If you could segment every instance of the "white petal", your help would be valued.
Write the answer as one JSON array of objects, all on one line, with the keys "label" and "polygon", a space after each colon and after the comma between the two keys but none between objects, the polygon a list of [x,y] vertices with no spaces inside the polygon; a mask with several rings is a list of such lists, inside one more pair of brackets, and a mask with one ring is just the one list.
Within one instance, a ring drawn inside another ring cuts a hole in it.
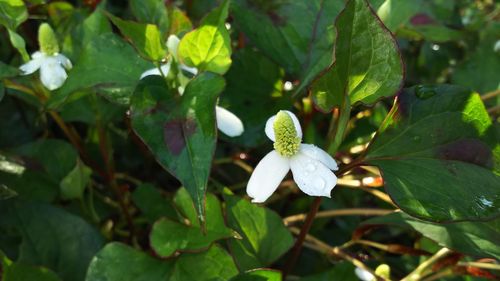
[{"label": "white petal", "polygon": [[167,40],[166,44],[169,51],[175,58],[177,58],[177,54],[178,46],[180,42],[180,39],[175,35],[170,35]]},{"label": "white petal", "polygon": [[60,88],[66,80],[67,76],[66,72],[63,67],[56,58],[52,56],[53,57],[47,57],[42,60],[40,71],[40,79],[42,83],[46,88],[50,90],[54,90]]},{"label": "white petal", "polygon": [[217,125],[218,129],[222,131],[225,134],[231,137],[235,137],[240,135],[243,133],[244,129],[242,121],[235,115],[231,112],[221,107],[216,106],[216,115]]},{"label": "white petal", "polygon": [[[271,116],[266,123],[265,130],[266,135],[274,142],[275,140],[274,129],[273,125],[276,118],[276,115]],[[302,138],[302,132],[299,120],[297,118],[292,112],[286,110],[284,111],[288,113],[292,119],[296,129],[298,137]]]},{"label": "white petal", "polygon": [[23,76],[24,75],[28,75],[33,73],[39,69],[41,65],[42,61],[42,59],[38,58],[33,58],[33,59],[26,63],[20,66],[19,68],[21,71]]},{"label": "white petal", "polygon": [[330,170],[337,171],[338,167],[336,161],[325,151],[314,145],[310,144],[301,144],[300,151],[302,153],[308,156],[309,157],[319,161],[329,168]]},{"label": "white petal", "polygon": [[72,68],[72,64],[70,60],[68,58],[61,54],[59,54],[55,56],[56,58],[59,62],[62,65],[68,70]]},{"label": "white petal", "polygon": [[294,180],[303,192],[311,196],[323,196],[330,197],[331,190],[334,188],[337,182],[337,178],[333,172],[329,168],[319,161],[310,157],[300,152],[290,158],[290,164]]},{"label": "white petal", "polygon": [[43,53],[39,51],[34,52],[31,56],[33,58],[31,59],[36,59],[45,57],[46,55]]},{"label": "white petal", "polygon": [[375,278],[373,274],[361,268],[357,267],[356,266],[355,273],[360,280],[365,281],[370,281],[375,280]]},{"label": "white petal", "polygon": [[[147,76],[154,75],[161,76],[160,70],[157,68],[152,68],[142,73],[141,77],[139,78],[141,79]],[[165,64],[161,65],[161,67],[160,67],[163,73],[163,75],[167,76],[169,72],[171,66],[171,62],[170,61]]]},{"label": "white petal", "polygon": [[196,67],[189,67],[183,64],[180,64],[180,67],[181,69],[190,73],[193,75],[197,75],[198,71]]},{"label": "white petal", "polygon": [[249,180],[247,187],[247,194],[253,198],[252,202],[261,203],[268,199],[277,188],[290,169],[289,159],[283,157],[273,150],[264,157],[255,168]]}]

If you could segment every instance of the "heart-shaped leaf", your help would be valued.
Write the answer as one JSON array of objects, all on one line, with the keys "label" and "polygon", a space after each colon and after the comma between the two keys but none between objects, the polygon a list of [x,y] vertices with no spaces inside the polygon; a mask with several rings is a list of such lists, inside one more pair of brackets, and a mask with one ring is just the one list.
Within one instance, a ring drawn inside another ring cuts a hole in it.
[{"label": "heart-shaped leaf", "polygon": [[406,90],[400,95],[381,128],[367,150],[365,163],[379,167],[383,175],[386,189],[396,204],[404,211],[414,216],[430,221],[481,220],[494,218],[500,214],[500,170],[498,166],[500,157],[497,130],[491,121],[478,94],[457,86],[442,85],[438,86],[418,86]]},{"label": "heart-shaped leaf", "polygon": [[177,91],[169,88],[163,78],[158,76],[149,76],[142,80],[136,89],[131,102],[131,110],[132,126],[134,130],[154,154],[158,162],[180,180],[186,188],[193,199],[199,216],[203,218],[205,193],[216,142],[215,109],[216,99],[225,86],[224,80],[221,76],[211,73],[203,73],[195,78],[188,84],[182,97],[176,96]]}]

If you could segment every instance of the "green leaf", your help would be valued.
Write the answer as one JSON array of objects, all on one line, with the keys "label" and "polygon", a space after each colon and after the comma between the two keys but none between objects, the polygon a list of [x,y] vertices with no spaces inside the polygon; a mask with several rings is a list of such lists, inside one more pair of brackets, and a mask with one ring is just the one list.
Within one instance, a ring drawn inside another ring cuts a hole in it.
[{"label": "green leaf", "polygon": [[268,209],[256,205],[235,196],[227,195],[223,195],[227,205],[226,209],[228,225],[239,233],[243,239],[239,240],[229,240],[229,245],[240,270],[247,270],[269,266],[288,250],[293,245],[293,239],[291,234],[283,224],[280,216]]},{"label": "green leaf", "polygon": [[208,251],[195,254],[183,254],[176,262],[174,271],[170,280],[175,281],[190,281],[194,280],[205,281],[223,281],[228,280],[238,274],[238,271],[231,256],[227,252],[217,245],[213,245]]},{"label": "green leaf", "polygon": [[18,263],[13,263],[8,267],[3,269],[4,273],[3,274],[3,281],[26,281],[30,280],[43,281],[60,281],[61,279],[53,272],[46,268],[42,267],[38,267],[30,266]]},{"label": "green leaf", "polygon": [[215,246],[211,247],[208,251],[196,254],[183,254],[178,259],[161,260],[148,256],[147,254],[120,243],[114,242],[105,246],[96,256],[90,264],[86,281],[104,280],[109,281],[162,281],[166,280],[173,281],[221,281],[228,280],[232,277],[237,274],[237,270],[230,256],[223,250],[219,247]]},{"label": "green leaf", "polygon": [[11,66],[0,61],[0,79],[14,77],[20,75],[20,72],[18,68],[14,67]]},{"label": "green leaf", "polygon": [[439,224],[423,221],[412,217],[402,212],[398,212],[383,216],[370,219],[362,223],[361,229],[365,229],[383,225],[396,226],[412,229],[435,241],[441,246],[450,248],[462,253],[468,254],[480,258],[487,257],[500,258],[500,219],[484,222],[460,222],[443,224]]},{"label": "green leaf", "polygon": [[237,25],[249,38],[252,44],[256,45],[261,51],[275,61],[295,78],[301,80],[297,91],[307,86],[318,74],[332,63],[332,55],[335,38],[335,31],[332,25],[343,6],[343,1],[327,0],[267,1],[239,0],[234,0],[232,4],[233,17]]},{"label": "green leaf", "polygon": [[224,92],[221,96],[220,105],[229,110],[241,118],[245,126],[245,130],[243,134],[236,138],[231,138],[232,141],[249,146],[255,146],[269,139],[263,134],[265,124],[268,118],[283,108],[290,108],[292,103],[290,99],[282,93],[284,73],[278,66],[260,53],[249,48],[239,50],[234,53],[232,66],[225,76],[227,80],[227,86]]},{"label": "green leaf", "polygon": [[383,22],[386,27],[393,32],[397,31],[398,28],[404,26],[410,19],[414,15],[419,11],[422,4],[421,0],[407,1],[389,0],[385,0],[383,4],[377,9],[377,14]]},{"label": "green leaf", "polygon": [[337,39],[334,56],[335,61],[331,68],[313,84],[312,90],[314,102],[322,111],[329,111],[333,108],[341,106],[345,96],[349,97],[351,105],[359,103],[372,104],[381,98],[392,96],[401,88],[403,76],[403,67],[400,54],[395,41],[391,34],[383,25],[371,9],[368,3],[364,0],[350,0],[336,21]]},{"label": "green leaf", "polygon": [[19,34],[14,31],[10,29],[8,29],[9,38],[11,43],[13,47],[17,49],[20,54],[25,62],[30,60],[30,58],[26,50],[26,44],[24,40]]},{"label": "green leaf", "polygon": [[[202,230],[196,216],[189,215],[185,218],[190,220],[188,224],[182,222],[178,222],[167,218],[157,221],[153,226],[150,236],[150,244],[154,251],[161,257],[169,257],[177,251],[187,251],[191,252],[206,249],[215,241],[233,236],[232,230],[226,227],[222,213],[221,205],[217,198],[212,194],[208,193],[206,197],[205,230]],[[181,198],[189,202],[182,202],[181,210],[188,206],[188,214],[196,214],[193,203],[186,189],[182,188],[177,192],[181,195],[176,196],[176,203]]]},{"label": "green leaf", "polygon": [[158,162],[180,180],[182,184],[186,187],[194,201],[198,213],[201,219],[204,213],[204,201],[206,188],[216,142],[215,109],[216,99],[225,86],[224,79],[216,74],[205,73],[196,77],[188,84],[182,97],[173,96],[177,91],[169,88],[164,79],[158,76],[149,76],[141,80],[135,92],[131,102],[131,110],[132,128],[154,154]]},{"label": "green leaf", "polygon": [[97,91],[116,103],[123,104],[128,104],[131,95],[136,84],[139,80],[141,73],[152,66],[137,55],[133,48],[117,36],[111,33],[106,33],[94,38],[92,42],[85,46],[80,57],[68,78],[62,88],[55,93],[48,102],[48,107],[53,108],[58,106],[66,100],[70,94],[80,89],[93,88]]},{"label": "green leaf", "polygon": [[404,211],[413,216],[432,221],[443,221],[489,219],[499,215],[500,194],[499,159],[498,140],[497,131],[491,121],[478,94],[469,91],[458,86],[441,85],[439,86],[418,86],[405,90],[399,97],[391,112],[367,150],[364,163],[380,167],[383,176],[386,189],[396,204]]},{"label": "green leaf", "polygon": [[79,160],[78,159],[76,165],[73,170],[66,175],[62,180],[60,184],[61,198],[65,200],[76,199],[82,198],[85,189],[89,183],[92,170]]},{"label": "green leaf", "polygon": [[220,7],[213,10],[203,19],[201,26],[185,35],[179,44],[178,55],[181,61],[185,64],[192,67],[196,67],[201,71],[209,71],[220,74],[224,74],[229,68],[231,64],[231,42],[228,31],[225,26],[225,21],[228,15],[229,0],[224,0]]},{"label": "green leaf", "polygon": [[164,34],[168,31],[169,25],[169,20],[167,11],[164,0],[132,0],[129,2],[132,13],[140,22],[155,24],[159,29],[162,34]]},{"label": "green leaf", "polygon": [[184,13],[184,12],[175,6],[174,7],[173,5],[168,7],[169,16],[170,22],[169,34],[183,34],[189,32],[192,28],[192,24],[190,20]]},{"label": "green leaf", "polygon": [[8,29],[14,30],[23,22],[28,19],[28,13],[25,5],[22,0],[0,0],[0,24],[4,25]]},{"label": "green leaf", "polygon": [[12,199],[0,203],[0,219],[5,227],[16,229],[22,236],[22,242],[20,246],[19,262],[29,265],[41,265],[55,271],[63,280],[83,280],[89,263],[94,254],[101,248],[103,241],[99,233],[79,217],[75,216],[57,208],[45,204],[30,202],[25,202]]},{"label": "green leaf", "polygon": [[86,278],[87,281],[149,281],[169,280],[173,266],[173,262],[169,260],[165,261],[153,258],[146,254],[121,243],[115,242],[108,244],[101,250],[97,254],[90,263]]},{"label": "green leaf", "polygon": [[458,64],[452,74],[452,79],[453,83],[470,87],[478,92],[483,93],[500,89],[500,85],[497,74],[500,73],[500,54],[495,49],[495,45],[498,39],[498,35],[500,32],[500,23],[494,22],[481,33],[481,39],[475,50],[469,54],[469,56],[462,63]]},{"label": "green leaf", "polygon": [[25,161],[30,162],[33,166],[36,165],[49,175],[50,177],[58,182],[62,180],[75,166],[77,162],[77,152],[69,143],[56,139],[40,139],[34,142],[20,146],[11,150],[12,152],[24,157]]},{"label": "green leaf", "polygon": [[258,270],[253,270],[242,273],[235,277],[230,280],[231,281],[281,281],[282,279],[281,272],[279,271],[260,269],[256,269]]},{"label": "green leaf", "polygon": [[115,25],[119,28],[121,32],[125,37],[129,39],[143,57],[147,58],[153,61],[161,61],[166,54],[166,50],[163,43],[161,41],[161,36],[157,26],[153,24],[144,24],[131,21],[123,20],[110,14],[107,15]]},{"label": "green leaf", "polygon": [[3,200],[10,199],[10,198],[18,196],[17,192],[11,189],[7,186],[3,184],[0,184],[0,200]]},{"label": "green leaf", "polygon": [[132,194],[132,199],[134,203],[147,218],[149,222],[153,223],[160,218],[165,217],[173,219],[177,218],[177,214],[176,211],[172,205],[171,201],[170,201],[163,197],[159,190],[154,186],[150,184],[141,184],[136,188]]},{"label": "green leaf", "polygon": [[352,281],[356,281],[360,280],[355,274],[355,267],[350,263],[344,261],[344,262],[335,263],[334,267],[327,271],[318,274],[310,275],[300,279],[300,281],[329,281],[333,280]]}]

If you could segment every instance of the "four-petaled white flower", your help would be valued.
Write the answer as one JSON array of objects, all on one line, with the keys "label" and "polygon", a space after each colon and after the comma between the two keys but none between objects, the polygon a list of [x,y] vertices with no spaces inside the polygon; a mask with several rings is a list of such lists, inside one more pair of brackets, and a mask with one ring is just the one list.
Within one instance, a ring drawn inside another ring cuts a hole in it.
[{"label": "four-petaled white flower", "polygon": [[[244,131],[244,127],[242,121],[233,113],[221,107],[216,106],[216,120],[218,129],[228,136],[233,137],[241,135]],[[180,40],[177,36],[171,34],[167,40],[167,47],[174,60],[176,61],[179,68],[179,75],[183,75],[182,70],[196,76],[198,72],[197,68],[193,67],[189,67],[183,64],[178,60],[177,51]],[[146,71],[141,75],[141,79],[150,75],[162,75],[167,76],[172,66],[172,60],[169,60],[168,62],[160,66],[160,69],[154,68]],[[179,93],[182,95],[188,80],[180,78],[181,84],[178,88]]]},{"label": "four-petaled white flower", "polygon": [[32,59],[28,62],[20,66],[23,75],[29,75],[40,69],[40,79],[42,83],[47,89],[52,90],[60,88],[68,77],[65,69],[71,69],[72,65],[69,59],[63,55],[59,53],[59,48],[56,37],[51,27],[46,22],[40,25],[38,33],[38,38],[40,47],[40,51],[35,52],[31,56]]},{"label": "four-petaled white flower", "polygon": [[267,122],[265,128],[265,133],[274,143],[274,150],[267,154],[257,165],[250,178],[247,187],[247,192],[249,196],[253,198],[252,202],[258,203],[263,202],[272,195],[288,172],[291,169],[295,181],[300,189],[305,193],[311,196],[323,196],[330,197],[330,193],[338,181],[332,170],[336,171],[338,169],[337,164],[333,158],[325,151],[313,145],[301,143],[302,139],[302,130],[299,122],[296,116],[292,113],[288,111],[279,111],[276,115],[271,117]]}]

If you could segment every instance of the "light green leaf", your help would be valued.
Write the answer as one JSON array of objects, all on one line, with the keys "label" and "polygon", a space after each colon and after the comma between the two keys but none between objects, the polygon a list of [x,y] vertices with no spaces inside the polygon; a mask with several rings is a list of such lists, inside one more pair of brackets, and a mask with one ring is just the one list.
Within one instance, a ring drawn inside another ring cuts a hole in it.
[{"label": "light green leaf", "polygon": [[397,102],[367,150],[364,163],[380,167],[383,176],[386,189],[396,204],[405,212],[425,220],[440,221],[491,219],[499,215],[500,196],[499,157],[497,129],[491,121],[478,94],[457,86],[441,85],[439,86],[419,86],[408,89],[399,95]]},{"label": "light green leaf", "polygon": [[75,168],[65,176],[60,183],[61,198],[65,200],[75,199],[82,198],[85,189],[90,181],[90,177],[92,173],[91,169],[79,160],[78,159]]},{"label": "light green leaf", "polygon": [[405,25],[410,19],[414,15],[419,11],[422,5],[421,0],[406,1],[392,0],[385,0],[383,4],[377,9],[377,14],[383,22],[386,27],[393,32],[396,32],[398,28]]},{"label": "light green leaf", "polygon": [[220,74],[224,74],[229,68],[231,64],[231,54],[232,50],[230,36],[224,24],[228,14],[229,0],[224,0],[220,7],[213,10],[203,19],[201,26],[185,35],[179,44],[178,55],[181,61],[188,66],[195,67],[202,71],[209,71]]},{"label": "light green leaf", "polygon": [[4,25],[8,29],[14,30],[23,22],[28,19],[28,13],[25,5],[22,0],[0,0],[0,24]]},{"label": "light green leaf", "polygon": [[[177,251],[187,251],[191,252],[206,249],[215,241],[221,239],[233,236],[232,230],[226,227],[222,213],[221,205],[217,198],[212,194],[208,193],[206,197],[205,230],[201,229],[199,222],[196,216],[191,216],[196,213],[193,202],[186,189],[181,188],[176,196],[176,202],[183,201],[179,207],[181,211],[189,214],[185,217],[190,221],[187,225],[184,221],[178,222],[167,218],[157,221],[154,225],[150,235],[150,240],[151,246],[160,257],[169,257]],[[190,209],[185,211],[186,207]]]},{"label": "light green leaf", "polygon": [[19,34],[14,31],[10,29],[8,29],[9,38],[11,43],[14,48],[16,48],[21,55],[24,61],[26,62],[30,60],[30,58],[26,50],[26,45],[24,40]]},{"label": "light green leaf", "polygon": [[225,86],[224,79],[220,76],[210,73],[206,73],[196,77],[188,84],[182,97],[176,97],[177,90],[170,89],[163,78],[158,76],[149,76],[142,80],[136,89],[131,102],[131,111],[132,127],[137,134],[151,150],[160,164],[178,178],[186,188],[193,199],[199,216],[202,218],[204,213],[204,198],[216,143],[215,106],[218,96]]},{"label": "light green leaf", "polygon": [[153,61],[161,61],[166,54],[166,50],[163,43],[161,41],[161,36],[157,26],[153,24],[144,24],[131,21],[126,21],[112,15],[108,13],[108,16],[115,25],[119,28],[121,32],[125,37],[129,39],[143,57],[147,58]]},{"label": "light green leaf", "polygon": [[391,34],[383,25],[373,12],[365,0],[350,0],[343,11],[337,19],[336,26],[338,34],[335,50],[335,61],[332,67],[313,84],[312,91],[314,101],[322,111],[329,111],[336,107],[340,107],[348,95],[351,105],[359,103],[372,104],[381,98],[392,96],[401,88],[403,76],[403,67],[400,54],[394,39]]},{"label": "light green leaf", "polygon": [[331,0],[306,0],[284,1],[268,1],[234,0],[231,6],[235,22],[248,38],[251,43],[258,47],[261,51],[285,69],[287,73],[300,80],[300,85],[295,91],[299,91],[307,86],[318,74],[332,63],[332,55],[335,38],[335,32],[333,25],[337,16],[343,7],[343,1]]},{"label": "light green leaf", "polygon": [[288,250],[293,245],[293,239],[291,234],[283,224],[280,216],[268,209],[253,204],[243,199],[230,195],[223,195],[227,205],[226,210],[229,227],[235,230],[244,238],[240,240],[229,240],[229,245],[240,270],[247,270],[269,266]]},{"label": "light green leaf", "polygon": [[443,224],[439,224],[423,221],[412,217],[402,212],[397,212],[383,216],[370,219],[362,223],[361,229],[366,229],[375,227],[379,227],[383,225],[396,226],[412,229],[435,241],[440,245],[454,250],[480,258],[489,257],[500,259],[500,219],[484,222],[460,222]]},{"label": "light green leaf", "polygon": [[93,88],[107,98],[114,102],[121,104],[128,104],[132,92],[142,73],[152,66],[137,55],[133,48],[117,36],[111,33],[107,33],[95,37],[93,41],[85,46],[80,57],[62,88],[57,91],[49,100],[47,107],[52,108],[59,106],[67,99],[69,95],[78,90],[89,88]]}]

